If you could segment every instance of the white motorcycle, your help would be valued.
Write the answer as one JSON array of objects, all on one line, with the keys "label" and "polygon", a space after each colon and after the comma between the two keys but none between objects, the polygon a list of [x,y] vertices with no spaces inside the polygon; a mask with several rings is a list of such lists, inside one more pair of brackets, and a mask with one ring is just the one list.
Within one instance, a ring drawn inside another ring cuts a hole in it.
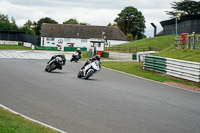
[{"label": "white motorcycle", "polygon": [[94,76],[92,75],[98,71],[100,71],[101,67],[101,65],[100,61],[96,60],[92,62],[91,62],[82,69],[80,70],[77,76],[79,77],[77,78],[82,78],[82,77],[86,79],[90,78],[92,76]]}]

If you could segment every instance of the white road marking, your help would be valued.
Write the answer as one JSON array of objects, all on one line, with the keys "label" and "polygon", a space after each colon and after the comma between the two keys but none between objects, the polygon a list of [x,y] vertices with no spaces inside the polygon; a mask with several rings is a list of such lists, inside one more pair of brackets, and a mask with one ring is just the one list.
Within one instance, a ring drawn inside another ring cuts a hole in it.
[{"label": "white road marking", "polygon": [[61,130],[54,127],[41,122],[26,116],[19,113],[1,104],[0,103],[0,107],[1,107],[17,115],[19,115],[24,118],[32,121],[44,126],[59,132],[62,133],[68,133],[66,132]]}]

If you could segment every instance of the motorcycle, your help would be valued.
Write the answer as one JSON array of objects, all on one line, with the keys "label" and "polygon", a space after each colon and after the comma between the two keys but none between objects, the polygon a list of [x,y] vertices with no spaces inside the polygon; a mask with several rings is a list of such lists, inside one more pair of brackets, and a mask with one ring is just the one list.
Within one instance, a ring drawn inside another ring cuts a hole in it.
[{"label": "motorcycle", "polygon": [[76,63],[79,59],[79,53],[78,52],[74,52],[70,61],[70,62],[75,61]]},{"label": "motorcycle", "polygon": [[56,69],[57,69],[57,68],[61,70],[62,68],[63,65],[64,67],[64,62],[62,58],[61,57],[57,57],[55,58],[49,62],[48,62],[46,67],[45,70],[47,72],[51,72]]},{"label": "motorcycle", "polygon": [[101,67],[100,61],[96,60],[92,62],[91,62],[82,69],[79,71],[77,76],[79,77],[77,78],[82,78],[82,77],[86,79],[90,78],[90,77],[94,75],[92,74],[94,74],[98,71],[100,71]]}]

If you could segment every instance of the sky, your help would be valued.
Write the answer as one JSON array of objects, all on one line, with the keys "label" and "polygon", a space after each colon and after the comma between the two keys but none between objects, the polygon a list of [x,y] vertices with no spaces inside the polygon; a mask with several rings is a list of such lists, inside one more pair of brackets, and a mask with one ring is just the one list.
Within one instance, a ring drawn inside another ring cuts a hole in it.
[{"label": "sky", "polygon": [[71,18],[77,19],[80,22],[85,22],[91,25],[107,26],[110,22],[113,24],[115,19],[118,15],[125,7],[132,6],[138,9],[142,13],[145,18],[146,23],[145,35],[148,37],[153,37],[154,28],[152,27],[150,23],[154,23],[157,27],[157,33],[163,29],[159,22],[170,19],[170,16],[166,14],[166,11],[172,10],[170,4],[174,1],[181,1],[179,0],[30,0],[0,0],[0,14],[8,14],[9,18],[14,17],[15,21],[18,26],[22,26],[29,20],[37,22],[39,19],[46,17],[52,18],[60,24],[67,20]]}]

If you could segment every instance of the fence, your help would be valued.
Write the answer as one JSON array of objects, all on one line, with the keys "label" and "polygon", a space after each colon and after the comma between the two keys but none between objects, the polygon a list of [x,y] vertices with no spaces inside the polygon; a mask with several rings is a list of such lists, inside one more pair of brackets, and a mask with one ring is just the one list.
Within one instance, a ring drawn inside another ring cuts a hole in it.
[{"label": "fence", "polygon": [[175,47],[179,49],[183,49],[185,48],[189,49],[198,50],[200,49],[200,35],[187,35],[189,36],[184,36],[184,38],[175,38]]},{"label": "fence", "polygon": [[40,37],[32,35],[26,34],[22,32],[6,31],[0,31],[0,40],[14,41],[18,41],[23,42],[32,43],[34,45],[38,45],[39,47],[40,43]]},{"label": "fence", "polygon": [[158,48],[150,47],[146,48],[148,47],[140,47],[126,46],[121,46],[118,45],[110,47],[105,47],[105,49],[103,50],[108,51],[122,52],[125,53],[134,53],[148,51],[161,51],[162,49],[163,48]]},{"label": "fence", "polygon": [[200,49],[200,35],[191,36],[193,35],[189,36],[185,38],[185,39],[187,43],[187,39],[188,41],[187,45],[188,49]]},{"label": "fence", "polygon": [[180,78],[185,79],[196,82],[200,82],[200,63],[193,62],[180,60],[168,58],[153,56],[145,56],[145,61],[143,65],[143,69],[154,71],[161,73],[163,73],[176,77]]}]

